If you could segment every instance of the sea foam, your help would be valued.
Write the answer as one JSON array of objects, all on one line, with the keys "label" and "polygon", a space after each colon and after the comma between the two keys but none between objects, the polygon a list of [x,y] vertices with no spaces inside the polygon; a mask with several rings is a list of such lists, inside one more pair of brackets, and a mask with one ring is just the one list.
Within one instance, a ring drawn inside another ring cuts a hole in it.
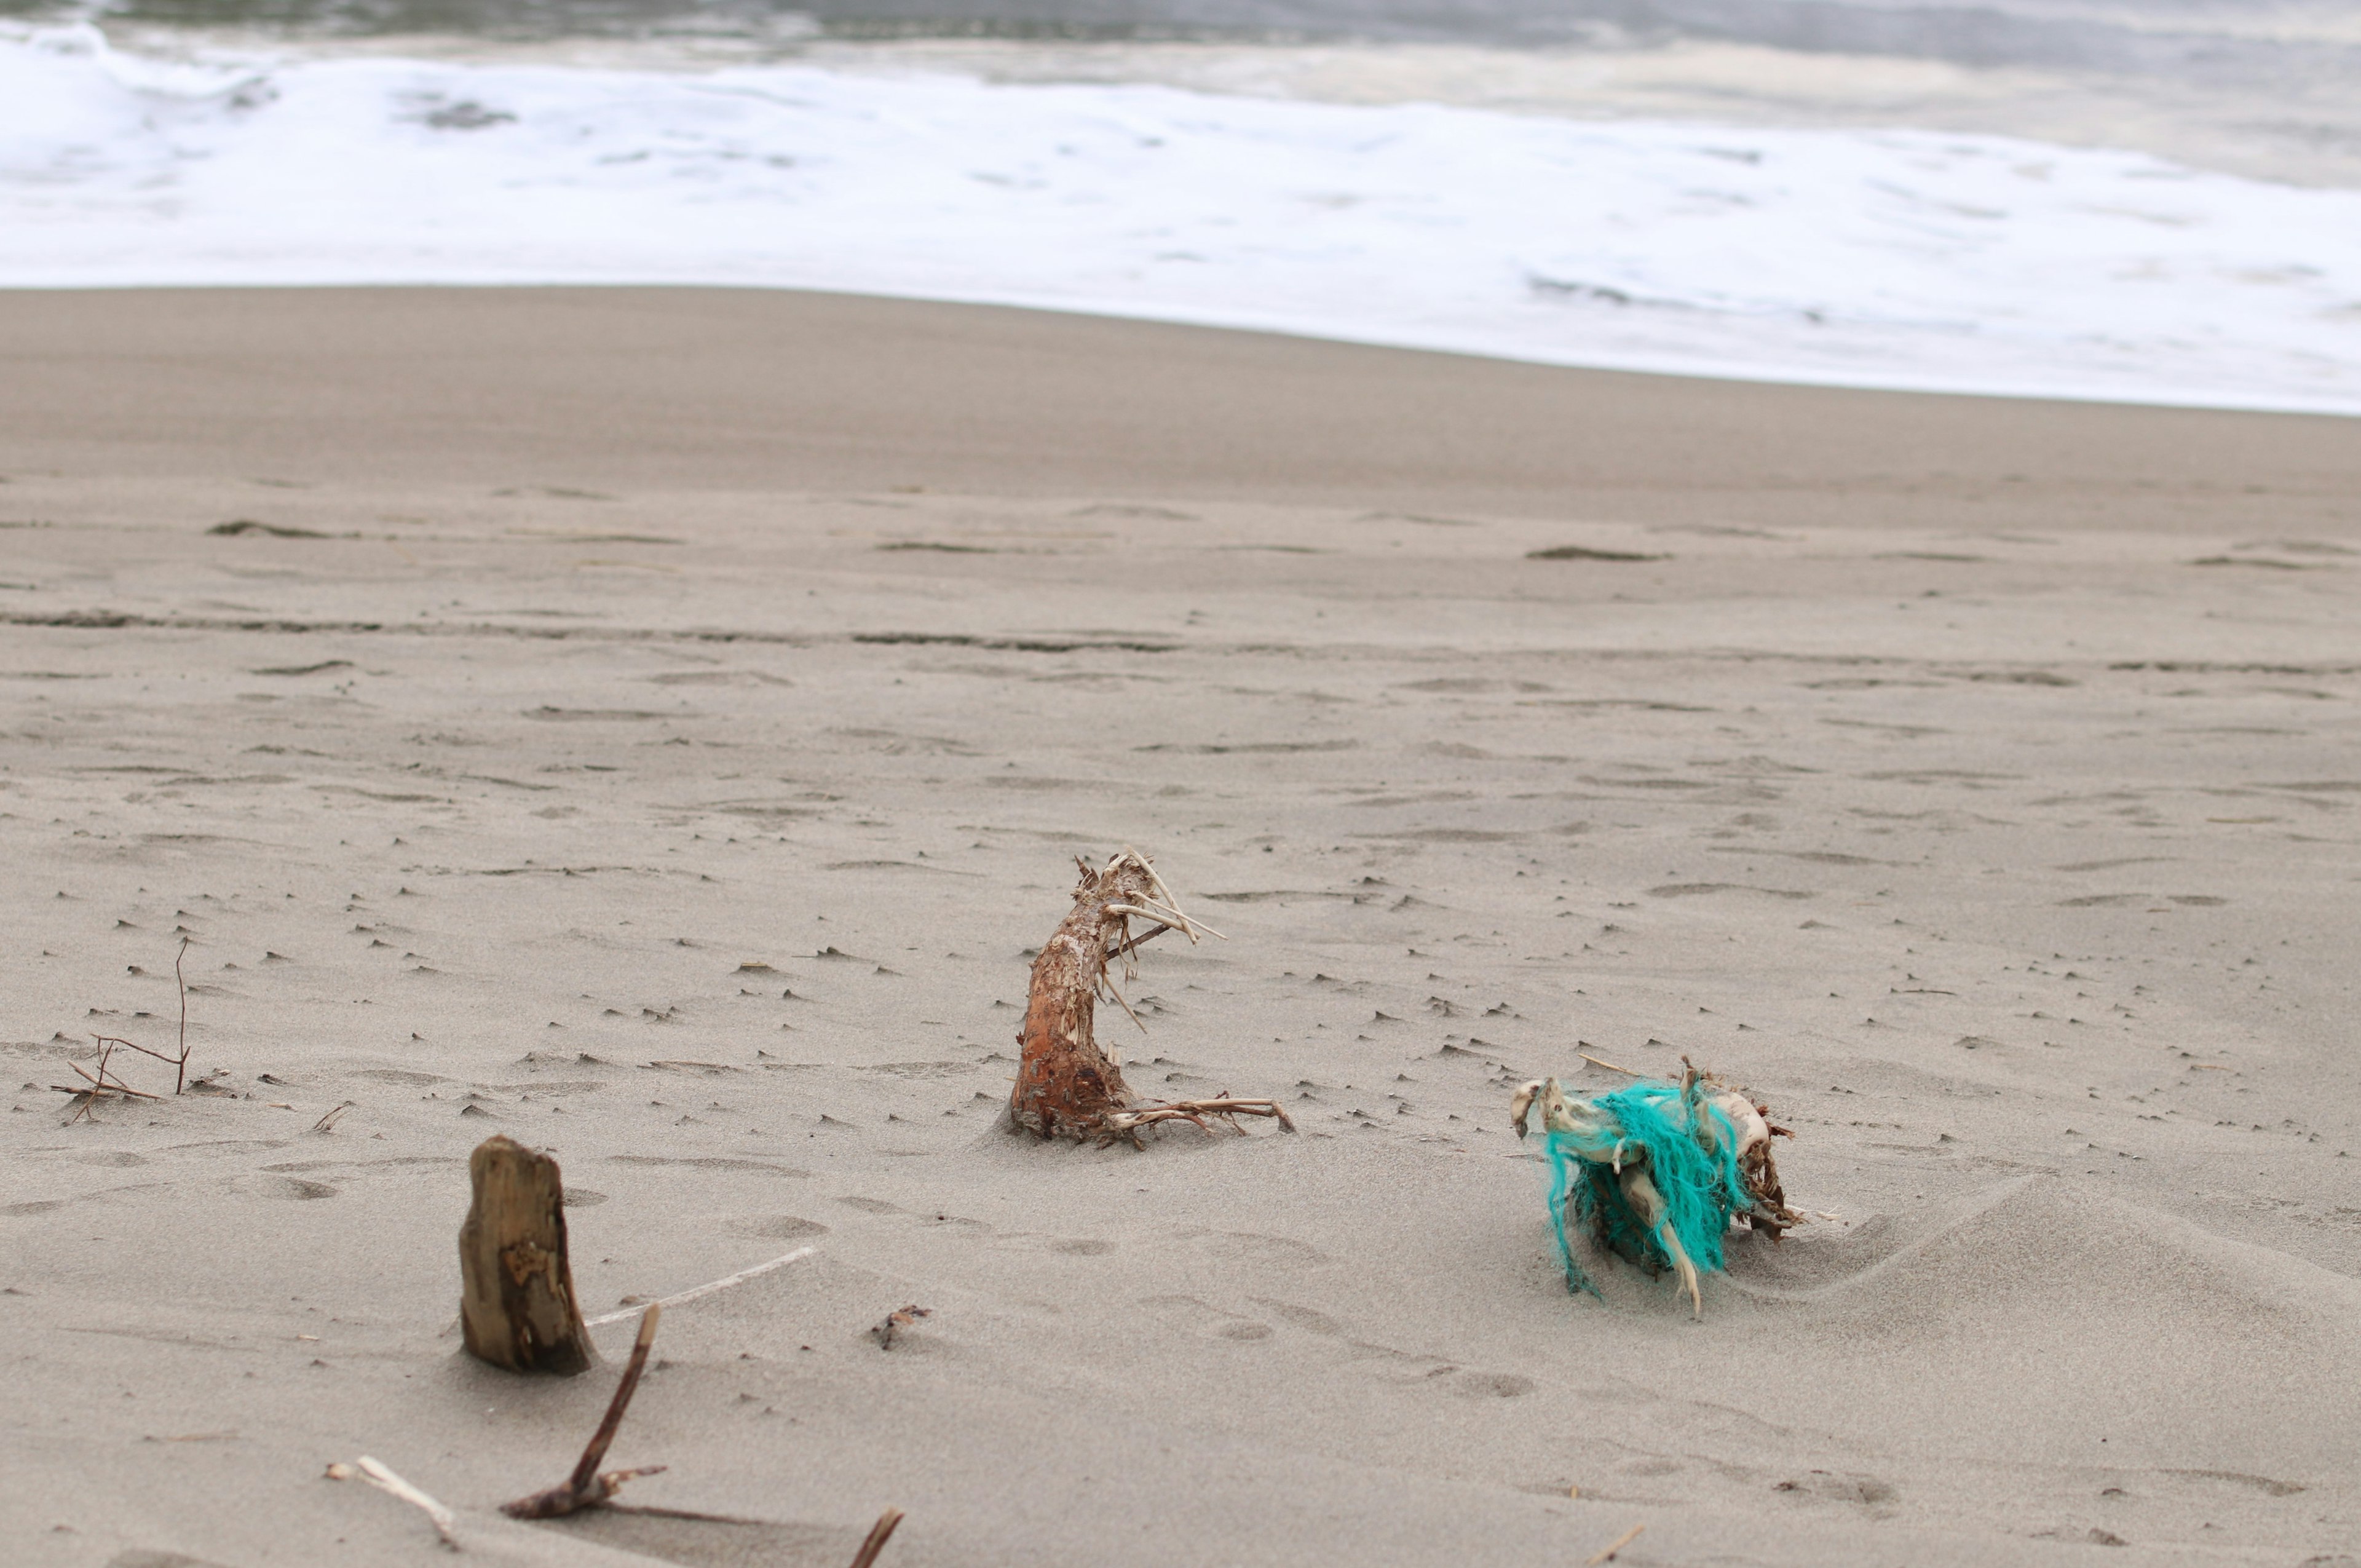
[{"label": "sea foam", "polygon": [[117,50],[92,27],[0,32],[0,286],[641,283],[786,287],[1046,307],[1581,365],[1805,382],[2361,413],[2361,191],[2287,187],[2185,169],[2147,155],[1923,131],[1793,130],[1525,115],[1432,105],[1361,106],[1208,94],[1149,85],[996,85],[951,75],[877,74],[791,64],[671,71],[317,55],[164,60]]}]

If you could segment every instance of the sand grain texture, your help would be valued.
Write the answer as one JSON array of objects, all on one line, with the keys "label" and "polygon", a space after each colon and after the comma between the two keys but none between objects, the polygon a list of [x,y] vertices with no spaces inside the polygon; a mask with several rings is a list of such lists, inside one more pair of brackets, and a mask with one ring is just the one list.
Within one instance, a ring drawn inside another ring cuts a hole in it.
[{"label": "sand grain texture", "polygon": [[[369,1453],[457,1509],[471,1557],[489,1563],[843,1563],[884,1506],[908,1509],[885,1563],[1576,1563],[1642,1522],[1621,1563],[2347,1563],[2361,1555],[2361,1079],[2350,1052],[2361,442],[2339,422],[1812,392],[1564,372],[1008,313],[710,291],[0,296],[0,856],[10,938],[0,1048],[12,1070],[0,1314],[9,1352],[0,1521],[11,1563],[412,1563],[437,1552],[423,1515],[322,1467]],[[1792,1201],[1839,1218],[1733,1254],[1694,1324],[1667,1282],[1604,1264],[1605,1304],[1566,1296],[1506,1101],[1525,1076],[1611,1087],[1576,1048],[1650,1072],[1709,1062],[1777,1108]],[[497,1130],[563,1160],[577,1287],[592,1318],[812,1245],[812,1256],[673,1309],[609,1464],[670,1465],[631,1500],[774,1519],[758,1530],[621,1516],[522,1526],[494,1507],[565,1472],[606,1403],[630,1320],[583,1378],[520,1380],[466,1359],[453,1324],[468,1151]],[[1101,1033],[1142,1095],[1275,1094],[1303,1131],[1078,1150],[1000,1135],[1029,954],[1068,909],[1073,858],[1131,842],[1228,942],[1155,944]],[[185,932],[199,1093],[66,1126],[60,1082],[97,1031],[167,1044]],[[882,1351],[868,1330],[905,1302],[932,1309]]]}]

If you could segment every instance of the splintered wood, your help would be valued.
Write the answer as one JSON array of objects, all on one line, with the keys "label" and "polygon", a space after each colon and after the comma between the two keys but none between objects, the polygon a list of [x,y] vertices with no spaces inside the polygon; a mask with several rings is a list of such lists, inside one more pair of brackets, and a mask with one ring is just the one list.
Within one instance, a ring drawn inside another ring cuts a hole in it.
[{"label": "splintered wood", "polygon": [[484,1361],[507,1368],[572,1376],[586,1370],[597,1358],[577,1303],[570,1270],[561,1177],[556,1161],[497,1135],[478,1146],[470,1159],[473,1202],[459,1236],[463,1289],[461,1318],[465,1348]]},{"label": "splintered wood", "polygon": [[[1060,1136],[1141,1145],[1138,1130],[1162,1122],[1184,1121],[1210,1131],[1207,1117],[1272,1117],[1290,1132],[1293,1124],[1270,1100],[1215,1099],[1139,1102],[1126,1085],[1113,1054],[1100,1047],[1093,1032],[1095,1002],[1103,993],[1145,1031],[1138,1018],[1107,973],[1110,961],[1122,959],[1126,981],[1136,976],[1135,949],[1169,930],[1179,930],[1193,944],[1202,936],[1220,936],[1184,914],[1147,858],[1126,848],[1097,871],[1082,861],[1073,908],[1044,944],[1032,969],[1027,1013],[1020,1036],[1021,1060],[1009,1107],[1014,1125],[1046,1139]],[[1130,924],[1135,917],[1149,924],[1136,937]]]}]

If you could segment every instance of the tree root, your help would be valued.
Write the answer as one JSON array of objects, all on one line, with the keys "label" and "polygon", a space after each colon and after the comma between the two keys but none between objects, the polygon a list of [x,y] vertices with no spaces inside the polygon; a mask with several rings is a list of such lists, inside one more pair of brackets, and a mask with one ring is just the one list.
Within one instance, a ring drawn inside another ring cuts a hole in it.
[{"label": "tree root", "polygon": [[[1274,1101],[1221,1096],[1210,1099],[1142,1102],[1136,1100],[1113,1053],[1101,1047],[1094,1036],[1094,1005],[1101,995],[1115,1003],[1144,1033],[1146,1025],[1108,975],[1109,963],[1121,959],[1126,982],[1137,974],[1132,956],[1139,947],[1168,931],[1178,930],[1191,942],[1222,935],[1186,915],[1147,858],[1127,847],[1098,869],[1082,861],[1072,909],[1043,946],[1033,966],[1026,1019],[1019,1036],[1021,1058],[1010,1102],[1011,1124],[1043,1138],[1095,1139],[1103,1148],[1121,1140],[1143,1149],[1142,1129],[1180,1121],[1211,1133],[1214,1117],[1238,1132],[1237,1116],[1269,1117],[1291,1133],[1292,1123]],[[1153,923],[1135,936],[1130,924],[1135,918]]]}]

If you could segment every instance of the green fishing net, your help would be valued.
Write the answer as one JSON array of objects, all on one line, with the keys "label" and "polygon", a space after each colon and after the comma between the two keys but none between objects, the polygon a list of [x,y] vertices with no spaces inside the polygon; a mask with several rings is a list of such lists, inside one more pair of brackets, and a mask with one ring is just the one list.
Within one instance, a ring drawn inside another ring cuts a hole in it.
[{"label": "green fishing net", "polygon": [[1753,1205],[1737,1162],[1738,1134],[1724,1113],[1700,1100],[1685,1099],[1678,1086],[1651,1082],[1627,1088],[1591,1102],[1605,1122],[1595,1133],[1548,1130],[1541,1143],[1548,1171],[1550,1211],[1569,1289],[1600,1294],[1576,1257],[1571,1229],[1587,1223],[1608,1249],[1653,1272],[1672,1266],[1663,1243],[1632,1209],[1619,1182],[1616,1166],[1643,1163],[1666,1208],[1663,1218],[1699,1271],[1718,1272],[1724,1265],[1723,1236],[1734,1214],[1749,1212]]}]

